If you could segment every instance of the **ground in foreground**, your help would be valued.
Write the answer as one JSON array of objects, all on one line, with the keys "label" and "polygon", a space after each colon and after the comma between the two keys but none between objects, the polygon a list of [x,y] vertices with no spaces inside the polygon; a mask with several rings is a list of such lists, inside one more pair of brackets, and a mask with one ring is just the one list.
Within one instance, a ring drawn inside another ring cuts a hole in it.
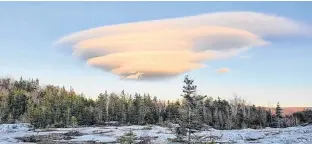
[{"label": "ground in foreground", "polygon": [[[41,129],[33,130],[29,124],[2,124],[0,127],[0,143],[6,144],[31,142],[38,143],[55,143],[64,144],[77,143],[81,144],[94,143],[116,143],[118,138],[131,130],[135,133],[138,138],[149,137],[154,144],[169,144],[171,139],[175,138],[175,134],[167,127],[153,126],[136,126],[138,125],[115,127],[116,126],[96,127],[66,128],[48,129]],[[266,144],[271,143],[278,144],[285,143],[308,144],[312,144],[312,126],[307,126],[303,127],[278,128],[268,128],[256,130],[251,129],[235,130],[219,130],[211,129],[204,131],[197,132],[196,136],[211,140],[213,138],[215,142],[220,143],[261,143]]]}]

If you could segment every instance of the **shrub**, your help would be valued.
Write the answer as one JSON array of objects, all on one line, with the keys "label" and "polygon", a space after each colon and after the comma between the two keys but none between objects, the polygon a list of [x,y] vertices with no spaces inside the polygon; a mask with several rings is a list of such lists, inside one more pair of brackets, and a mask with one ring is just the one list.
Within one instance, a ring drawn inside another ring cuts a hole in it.
[{"label": "shrub", "polygon": [[153,126],[151,125],[150,125],[143,127],[142,130],[152,130]]},{"label": "shrub", "polygon": [[124,134],[124,135],[119,138],[118,139],[117,141],[121,144],[134,144],[136,139],[136,134],[131,131],[133,130],[128,131],[130,132]]},{"label": "shrub", "polygon": [[23,141],[21,142],[25,142],[36,143],[40,141],[41,140],[35,139],[37,138],[33,135],[28,137],[21,137],[16,139]]},{"label": "shrub", "polygon": [[82,136],[83,134],[78,131],[71,131],[64,134],[66,136]]}]

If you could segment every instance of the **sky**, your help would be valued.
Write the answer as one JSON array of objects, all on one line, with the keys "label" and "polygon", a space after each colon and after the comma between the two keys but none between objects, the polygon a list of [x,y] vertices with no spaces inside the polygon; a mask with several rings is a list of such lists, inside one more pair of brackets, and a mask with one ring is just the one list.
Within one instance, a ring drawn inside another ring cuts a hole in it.
[{"label": "sky", "polygon": [[39,78],[42,85],[50,84],[74,88],[78,92],[83,93],[89,97],[96,98],[100,92],[120,92],[124,90],[129,93],[148,93],[164,100],[173,100],[181,98],[183,79],[186,74],[193,78],[198,86],[198,93],[221,98],[230,99],[236,94],[252,104],[263,106],[274,106],[278,102],[283,106],[312,106],[311,43],[312,9],[312,2],[0,2],[0,77],[8,77]]}]

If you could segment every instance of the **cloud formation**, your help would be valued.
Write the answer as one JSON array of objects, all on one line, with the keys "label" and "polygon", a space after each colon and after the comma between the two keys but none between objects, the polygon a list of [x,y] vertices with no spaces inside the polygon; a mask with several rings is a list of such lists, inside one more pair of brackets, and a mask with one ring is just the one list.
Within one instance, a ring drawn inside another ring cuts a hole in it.
[{"label": "cloud formation", "polygon": [[216,71],[218,73],[226,73],[230,72],[230,69],[228,68],[221,68]]},{"label": "cloud formation", "polygon": [[247,55],[243,55],[239,57],[242,59],[248,59],[252,57],[253,56]]},{"label": "cloud formation", "polygon": [[108,71],[120,76],[125,79],[139,79],[160,78],[178,75],[188,71],[205,67],[204,62],[208,60],[213,60],[229,58],[238,54],[251,48],[264,46],[271,43],[263,39],[266,37],[281,36],[299,34],[305,34],[307,26],[286,18],[252,12],[217,12],[208,14],[178,18],[158,20],[121,24],[99,27],[71,34],[59,39],[55,44],[68,44],[72,45],[74,55],[86,60],[89,65]]}]

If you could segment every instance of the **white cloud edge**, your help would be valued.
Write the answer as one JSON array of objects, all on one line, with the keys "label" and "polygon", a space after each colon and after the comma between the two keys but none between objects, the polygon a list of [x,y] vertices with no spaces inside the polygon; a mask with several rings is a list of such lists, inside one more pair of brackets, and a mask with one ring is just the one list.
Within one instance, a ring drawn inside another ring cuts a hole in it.
[{"label": "white cloud edge", "polygon": [[[158,27],[157,24],[161,25],[165,25],[170,22],[175,23],[184,22],[188,23],[187,21],[195,23],[196,24],[190,24],[191,26],[198,25],[196,22],[200,22],[199,20],[206,22],[213,20],[213,19],[217,21],[211,23],[220,23],[220,19],[215,19],[213,17],[221,16],[222,17],[230,18],[233,22],[229,22],[230,24],[234,24],[233,28],[241,28],[242,26],[238,24],[235,27],[235,23],[240,21],[236,19],[232,19],[240,15],[246,15],[240,18],[240,20],[245,20],[248,14],[255,17],[250,19],[261,18],[265,19],[263,20],[255,19],[260,21],[254,23],[260,23],[264,21],[271,21],[275,19],[277,23],[273,23],[274,26],[268,26],[262,32],[261,28],[265,28],[264,26],[258,27],[253,27],[253,25],[247,25],[246,23],[247,28],[246,29],[260,36],[274,35],[287,34],[302,34],[308,32],[302,29],[310,28],[303,24],[294,21],[287,18],[271,15],[267,16],[270,18],[263,18],[267,15],[262,13],[248,12],[214,12],[216,13],[211,13],[193,16],[178,18],[169,19],[157,20],[138,22],[133,22],[124,24],[120,24],[95,28],[71,34],[61,38],[53,44],[59,44],[78,41],[87,37],[91,38],[97,35],[102,35],[105,30],[112,31],[117,30],[118,34],[118,26],[124,27],[126,31],[133,31],[133,29],[127,29],[126,26],[140,25],[145,24],[154,23],[154,27]],[[284,26],[278,27],[278,23],[284,22],[285,22]],[[230,25],[222,23],[222,19],[221,21],[221,25]],[[96,35],[96,31],[101,31]],[[241,59],[245,56],[240,56]],[[264,23],[267,24],[272,24],[272,23]],[[236,55],[235,53],[231,55]],[[173,26],[168,26],[171,27]]]}]

